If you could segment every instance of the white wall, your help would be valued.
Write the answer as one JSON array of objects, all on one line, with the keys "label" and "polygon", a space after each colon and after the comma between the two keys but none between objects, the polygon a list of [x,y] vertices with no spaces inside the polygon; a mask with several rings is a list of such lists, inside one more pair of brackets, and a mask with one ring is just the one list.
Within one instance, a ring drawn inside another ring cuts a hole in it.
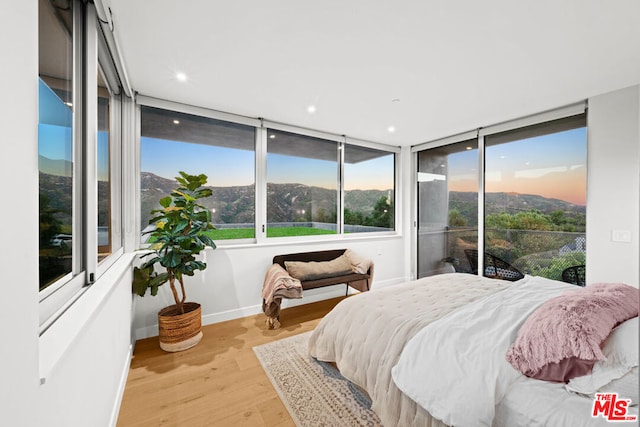
[{"label": "white wall", "polygon": [[[640,215],[640,85],[589,98],[588,113],[588,166],[587,219],[587,283],[606,282],[622,282],[638,286],[640,281],[639,219]],[[620,242],[612,241],[613,230],[628,232],[630,242]]]},{"label": "white wall", "polygon": [[[115,426],[128,371],[132,352],[131,333],[132,312],[131,307],[131,254],[126,254],[82,296],[40,339],[40,375],[46,381],[39,387],[38,406],[38,426]],[[65,344],[60,351],[59,343]]]},{"label": "white wall", "polygon": [[3,59],[0,83],[0,90],[3,95],[1,106],[2,139],[3,153],[0,170],[0,180],[4,183],[2,207],[0,211],[3,238],[0,250],[2,308],[0,312],[0,341],[2,348],[0,359],[0,406],[3,425],[37,426],[36,419],[39,377],[38,372],[38,249],[38,225],[37,106],[38,43],[37,14],[37,1],[32,0],[13,3],[10,13],[7,8],[0,29],[0,43]]}]

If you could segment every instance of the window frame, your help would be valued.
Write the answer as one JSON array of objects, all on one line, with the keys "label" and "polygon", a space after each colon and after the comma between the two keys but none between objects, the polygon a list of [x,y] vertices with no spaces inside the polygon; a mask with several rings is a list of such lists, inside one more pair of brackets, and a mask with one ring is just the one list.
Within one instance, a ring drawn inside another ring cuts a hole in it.
[{"label": "window frame", "polygon": [[[371,236],[398,235],[401,228],[401,219],[399,206],[401,202],[397,199],[401,193],[398,188],[401,182],[399,172],[399,159],[401,150],[400,147],[389,147],[371,142],[353,139],[345,137],[344,147],[341,151],[341,176],[343,177],[341,181],[341,210],[339,216],[340,220],[341,234],[346,239]],[[368,148],[386,152],[393,156],[393,170],[394,216],[393,229],[385,231],[376,231],[352,233],[344,233],[344,211],[345,207],[344,200],[344,196],[346,192],[344,188],[345,181],[344,177],[345,157],[348,146]]]},{"label": "window frame", "polygon": [[[260,118],[253,118],[220,111],[170,101],[143,95],[137,95],[136,100],[137,131],[136,135],[137,153],[141,156],[141,107],[146,106],[250,126],[255,127],[255,234],[255,238],[220,240],[215,241],[218,247],[232,247],[242,245],[278,245],[286,243],[307,243],[311,241],[330,241],[401,235],[401,216],[400,212],[401,198],[400,159],[401,147],[383,144],[281,123]],[[280,237],[267,237],[267,151],[268,129],[278,130],[304,136],[337,142],[336,158],[338,163],[337,213],[337,232],[333,234],[323,235]],[[394,230],[344,234],[344,178],[344,145],[361,146],[387,152],[394,155]],[[136,191],[140,200],[140,170],[138,170]],[[140,224],[136,224],[138,244],[141,236]],[[140,205],[137,210],[140,215]]]},{"label": "window frame", "polygon": [[[137,125],[138,129],[136,138],[137,142],[137,150],[139,157],[139,165],[141,165],[141,144],[142,134],[141,130],[142,116],[142,106],[155,108],[222,121],[253,127],[255,129],[254,152],[254,163],[255,206],[254,217],[257,218],[259,194],[258,187],[258,142],[260,138],[260,120],[232,114],[174,102],[142,95],[136,96]],[[224,240],[216,240],[216,245],[219,246],[251,244],[256,242],[259,231],[257,223],[254,218],[254,224],[255,233],[253,238],[232,239]],[[140,192],[141,186],[140,180],[141,168],[140,166],[137,175],[137,190],[138,215],[141,215],[140,198],[141,200]],[[136,224],[138,244],[138,246],[144,245],[140,241],[142,230],[140,229],[139,218]]]},{"label": "window frame", "polygon": [[258,242],[292,242],[307,241],[311,238],[321,241],[326,240],[333,240],[338,236],[342,235],[342,223],[340,217],[340,213],[342,210],[343,197],[342,199],[343,173],[342,165],[343,157],[343,147],[342,142],[344,138],[334,135],[308,129],[303,129],[288,125],[267,121],[263,121],[262,125],[265,130],[264,140],[265,146],[265,156],[263,161],[266,173],[268,166],[267,162],[268,148],[268,130],[282,131],[300,136],[314,138],[336,143],[336,233],[321,235],[308,235],[281,237],[267,237],[268,224],[267,213],[267,205],[268,201],[266,197],[267,179],[266,174],[263,182],[265,190],[264,208],[264,216],[261,227],[262,232]]},{"label": "window frame", "polygon": [[72,215],[72,272],[57,280],[39,292],[39,335],[43,335],[53,323],[124,253],[122,242],[121,201],[121,135],[120,116],[114,111],[114,143],[110,145],[110,154],[113,160],[110,164],[111,171],[118,181],[111,184],[112,198],[118,205],[120,245],[119,249],[105,258],[98,267],[97,228],[97,152],[96,148],[98,124],[97,103],[97,74],[100,66],[113,67],[113,63],[109,64],[98,64],[98,47],[99,31],[102,31],[94,5],[80,0],[72,0],[73,8],[72,26],[73,90],[72,136],[73,140]]},{"label": "window frame", "polygon": [[[587,100],[554,109],[495,124],[432,141],[411,146],[413,179],[412,184],[412,200],[414,205],[412,211],[414,230],[412,234],[412,270],[417,278],[418,274],[417,249],[417,234],[418,208],[417,204],[418,192],[417,180],[418,152],[461,142],[470,139],[477,139],[478,161],[478,234],[477,248],[479,254],[483,254],[485,250],[485,157],[486,151],[485,137],[513,131],[517,132],[521,131],[526,132],[527,128],[531,128],[558,120],[573,120],[577,116],[583,115],[588,130],[588,124],[586,117],[588,105]],[[484,256],[478,256],[478,276],[484,273]]]}]

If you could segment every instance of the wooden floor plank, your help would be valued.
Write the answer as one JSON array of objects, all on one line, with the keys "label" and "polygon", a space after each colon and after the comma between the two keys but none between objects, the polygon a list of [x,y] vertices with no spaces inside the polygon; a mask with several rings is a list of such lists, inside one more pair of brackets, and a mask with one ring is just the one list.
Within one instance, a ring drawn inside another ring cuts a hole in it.
[{"label": "wooden floor plank", "polygon": [[166,353],[159,348],[157,337],[141,340],[136,343],[117,424],[118,427],[175,426],[248,426],[289,427],[294,424],[263,370],[252,349],[256,346],[312,330],[323,316],[344,298],[337,298],[286,309],[281,314],[282,327],[277,330],[268,330],[265,323],[266,317],[262,314],[215,324],[203,327],[204,338],[196,347],[179,353]]}]

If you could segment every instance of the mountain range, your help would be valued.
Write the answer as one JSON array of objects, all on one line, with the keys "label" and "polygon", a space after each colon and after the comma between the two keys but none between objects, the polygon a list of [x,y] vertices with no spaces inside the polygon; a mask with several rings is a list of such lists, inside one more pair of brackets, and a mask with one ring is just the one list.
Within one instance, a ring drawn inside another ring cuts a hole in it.
[{"label": "mountain range", "polygon": [[[335,221],[336,190],[300,184],[283,184],[267,183],[267,214],[269,222],[310,221]],[[215,211],[212,218],[214,223],[254,223],[255,193],[253,184],[248,186],[211,187],[213,196],[200,200],[204,207]],[[522,211],[536,210],[546,214],[559,210],[571,214],[585,214],[586,207],[537,195],[511,193],[485,193],[485,214],[502,212],[515,213]],[[161,177],[149,172],[141,172],[141,225],[144,229],[148,224],[151,210],[159,208],[158,200],[167,195],[176,187],[176,181]],[[40,174],[40,192],[47,196],[51,207],[62,213],[71,212],[71,178],[57,173],[46,173],[44,169]],[[365,217],[371,213],[376,202],[383,197],[388,197],[390,190],[345,190],[345,208],[355,212],[361,212]],[[477,222],[477,192],[449,192],[449,209],[457,209],[463,217],[467,218],[469,226]],[[107,202],[108,183],[101,180],[98,184],[99,200]],[[104,222],[108,214],[108,205],[100,202],[99,209],[100,223]],[[70,216],[62,222],[70,221]]]}]

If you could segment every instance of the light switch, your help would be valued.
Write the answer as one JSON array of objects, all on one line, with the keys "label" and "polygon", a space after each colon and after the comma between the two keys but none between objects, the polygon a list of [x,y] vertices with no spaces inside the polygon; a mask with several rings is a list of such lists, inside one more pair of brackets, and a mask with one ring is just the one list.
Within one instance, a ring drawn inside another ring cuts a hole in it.
[{"label": "light switch", "polygon": [[630,243],[631,241],[631,232],[628,230],[612,230],[611,233],[611,241],[616,242],[621,242]]}]

